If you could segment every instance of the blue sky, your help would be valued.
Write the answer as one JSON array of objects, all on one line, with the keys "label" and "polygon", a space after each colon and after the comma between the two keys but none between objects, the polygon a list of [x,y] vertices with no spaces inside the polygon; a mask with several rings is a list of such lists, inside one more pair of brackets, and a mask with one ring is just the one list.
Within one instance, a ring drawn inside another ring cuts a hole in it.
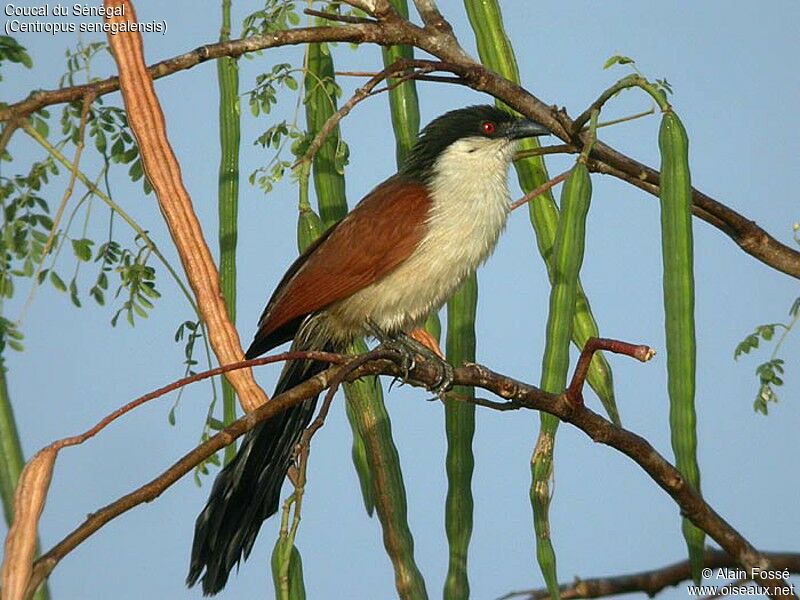
[{"label": "blue sky", "polygon": [[[668,79],[675,92],[673,102],[689,133],[693,184],[747,216],[785,243],[792,243],[791,225],[799,220],[800,143],[794,114],[800,86],[794,59],[800,52],[798,3],[671,3],[503,2],[506,25],[517,52],[523,84],[543,100],[578,113],[627,69],[602,70],[606,57],[619,53],[634,57],[645,76]],[[785,343],[786,383],[769,417],[754,414],[755,367],[771,350],[733,362],[733,347],[758,324],[786,320],[790,303],[799,295],[797,282],[753,260],[716,229],[694,220],[697,294],[699,456],[705,497],[731,523],[761,550],[798,550],[800,480],[796,476],[800,338],[797,332]],[[175,329],[192,311],[162,270],[158,271],[162,298],[149,318],[132,327],[108,324],[116,307],[97,308],[85,293],[81,311],[51,287],[40,288],[24,318],[26,352],[8,355],[10,391],[27,455],[55,439],[82,431],[122,403],[180,376],[184,350],[172,340]],[[611,357],[622,421],[670,458],[657,200],[611,178],[595,176],[583,278],[603,335],[649,344],[661,352],[649,365]],[[676,505],[629,459],[564,425],[558,435],[551,527],[562,581],[664,566],[685,556]],[[68,556],[50,577],[54,598],[199,598],[201,593],[184,587],[194,520],[206,499],[211,479],[200,488],[187,476],[157,500],[114,521]],[[314,441],[300,538],[309,598],[395,598],[391,567],[382,546],[378,521],[365,516],[350,458],[350,433],[340,401]],[[162,399],[130,414],[85,445],[60,455],[40,527],[44,547],[51,547],[89,513],[150,479],[196,444],[211,392],[201,383],[184,392],[174,428],[166,420],[173,398]],[[539,423],[536,413],[499,413],[478,409],[475,448],[475,525],[469,565],[474,599],[494,598],[510,590],[543,585],[534,559],[528,465]],[[494,369],[534,383],[539,380],[547,304],[547,280],[525,212],[515,212],[494,256],[479,273],[478,359]],[[246,345],[266,299],[295,254],[296,189],[281,183],[268,197],[247,183],[246,176],[270,157],[251,142],[275,119],[293,119],[294,100],[288,96],[270,118],[255,119],[244,110],[240,212],[238,329]],[[404,470],[417,558],[432,598],[440,595],[447,564],[443,508],[445,492],[443,414],[421,389],[395,388],[386,397]],[[209,63],[156,82],[170,137],[211,248],[216,254],[217,70]],[[342,126],[351,154],[347,185],[350,205],[396,169],[386,96],[359,105]],[[181,0],[136,4],[140,21],[166,20],[168,33],[144,35],[149,63],[179,54],[218,38],[218,10]],[[77,42],[75,34],[17,36],[34,58],[34,70],[4,65],[0,99],[15,102],[34,88],[54,88],[64,70],[63,50]],[[252,555],[219,598],[272,597],[268,560],[279,523],[266,522]],[[117,168],[113,175],[114,195],[171,258],[175,256],[155,202]],[[657,116],[602,130],[601,139],[644,162],[657,166]],[[423,123],[454,107],[490,100],[471,90],[429,83],[419,86]],[[241,91],[249,90],[257,74],[281,62],[301,63],[302,48],[269,51],[241,62]],[[340,45],[333,50],[338,70],[378,70],[378,48]],[[650,107],[645,95],[629,91],[610,104],[603,118],[624,116]],[[460,1],[439,2],[468,51],[476,53]],[[19,132],[9,148],[21,166],[42,153]],[[15,298],[2,307],[6,317],[17,319],[29,288],[20,283]],[[101,238],[108,214],[97,204],[90,222],[94,237]],[[262,368],[256,377],[271,392],[277,369]],[[61,201],[63,178],[46,191],[52,207]],[[572,158],[547,158],[551,173],[564,171]],[[234,31],[254,5],[235,4]],[[97,76],[112,74],[113,64],[105,58],[92,67]],[[97,173],[98,159],[88,150],[83,165],[87,173]],[[70,274],[74,264],[65,250],[57,265]],[[686,598],[684,587],[664,591],[662,598]],[[87,290],[95,273],[88,267],[81,280]],[[120,238],[130,246],[132,235],[119,226]],[[16,172],[16,164],[2,166],[4,176]],[[345,80],[345,96],[359,83]]]}]

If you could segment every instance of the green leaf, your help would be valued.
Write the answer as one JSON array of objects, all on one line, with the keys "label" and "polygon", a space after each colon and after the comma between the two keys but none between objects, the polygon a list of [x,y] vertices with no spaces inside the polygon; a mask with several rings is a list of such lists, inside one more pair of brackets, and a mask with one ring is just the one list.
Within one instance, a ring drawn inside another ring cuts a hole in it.
[{"label": "green leaf", "polygon": [[76,240],[72,240],[72,244],[73,250],[76,256],[80,261],[87,262],[91,261],[92,255],[91,246],[95,243],[91,240],[86,238]]},{"label": "green leaf", "polygon": [[741,342],[737,345],[734,354],[734,358],[737,359],[743,354],[748,354],[752,350],[758,348],[759,344],[759,337],[755,334],[750,334]]},{"label": "green leaf", "polygon": [[55,271],[50,271],[50,280],[53,285],[58,291],[65,292],[67,291],[67,287],[65,283]]},{"label": "green leaf", "polygon": [[75,277],[71,281],[69,286],[70,298],[73,304],[78,308],[82,307],[80,300],[78,296],[78,292],[77,283]]},{"label": "green leaf", "polygon": [[603,66],[603,69],[607,69],[615,65],[635,64],[634,60],[626,56],[620,55],[615,55],[606,60]]},{"label": "green leaf", "polygon": [[776,324],[769,324],[767,325],[761,325],[756,328],[756,333],[762,337],[765,341],[769,341],[773,338]]}]

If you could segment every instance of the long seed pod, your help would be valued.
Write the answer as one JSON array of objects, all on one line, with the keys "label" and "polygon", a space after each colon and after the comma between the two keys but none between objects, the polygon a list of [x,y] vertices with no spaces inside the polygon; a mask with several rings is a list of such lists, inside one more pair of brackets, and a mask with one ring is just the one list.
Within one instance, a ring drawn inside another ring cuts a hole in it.
[{"label": "long seed pod", "polygon": [[[449,566],[444,588],[444,600],[454,600],[469,598],[469,586],[467,566],[468,552],[473,526],[473,499],[471,485],[474,468],[472,445],[475,429],[475,405],[448,398],[445,402],[445,419],[447,439],[446,469],[448,481],[445,516],[445,525],[449,548]],[[447,359],[454,366],[460,366],[465,362],[475,360],[476,343],[475,322],[478,294],[477,277],[473,274],[448,301],[447,308],[448,313],[446,348]],[[453,391],[461,396],[474,397],[474,389],[470,387],[456,386]]]},{"label": "long seed pod", "polygon": [[[383,406],[382,388],[379,379],[374,376],[360,378],[353,382],[344,384],[345,395],[347,400],[345,404],[347,417],[353,432],[353,440],[351,452],[351,457],[357,473],[365,510],[370,517],[373,515],[375,506],[374,491],[374,485],[371,475],[366,445],[357,425],[359,419],[354,406],[368,406],[376,397]],[[351,352],[355,354],[360,354],[368,351],[368,347],[362,339],[352,345]]]},{"label": "long seed pod", "polygon": [[[565,388],[569,365],[569,345],[572,334],[578,287],[578,277],[584,254],[585,234],[585,225],[591,197],[591,182],[588,170],[583,162],[579,160],[566,181],[561,195],[561,218],[559,222],[553,252],[554,283],[551,289],[549,311],[546,333],[546,346],[543,359],[541,386],[543,390],[557,393]],[[532,460],[532,483],[530,494],[534,517],[534,526],[537,538],[537,558],[552,598],[560,598],[554,551],[550,539],[548,518],[554,441],[559,422],[556,417],[542,412],[540,434]]]},{"label": "long seed pod", "polygon": [[[389,98],[391,117],[396,140],[396,156],[398,167],[402,164],[415,142],[420,125],[420,118],[419,105],[415,80],[408,80],[393,88],[389,92]],[[413,47],[406,45],[395,45],[382,48],[384,67],[390,67],[397,59],[414,59]],[[392,6],[402,18],[407,19],[409,15],[407,0],[389,0]],[[394,81],[390,79],[390,86]]]},{"label": "long seed pod", "polygon": [[[391,88],[388,93],[391,117],[396,144],[396,162],[399,169],[416,141],[420,126],[420,112],[415,80],[411,79]],[[384,67],[389,67],[399,58],[414,59],[414,50],[412,46],[404,45],[395,45],[382,48],[382,52]],[[441,325],[437,313],[432,313],[426,322],[425,329],[438,341],[440,337]],[[409,10],[407,0],[390,0],[391,4],[401,17],[408,18]],[[394,83],[394,78],[390,78],[389,84]]]},{"label": "long seed pod", "polygon": [[[498,0],[464,0],[465,8],[475,35],[479,54],[482,63],[511,81],[519,84],[519,72],[513,48],[505,32]],[[549,191],[529,203],[530,219],[536,234],[538,249],[545,261],[552,286],[554,279],[551,259],[559,216],[553,195]],[[603,354],[599,352],[593,356],[588,375],[588,383],[598,396],[608,416],[614,423],[619,424],[620,420],[615,400],[611,368]],[[579,283],[577,307],[575,314],[572,336],[573,342],[581,349],[589,338],[599,336],[598,326],[593,316],[588,299]],[[526,193],[548,181],[549,177],[542,157],[532,157],[514,162],[521,188]],[[536,148],[540,145],[535,138],[522,141],[521,150]]]},{"label": "long seed pod", "polygon": [[[6,523],[10,527],[14,520],[14,496],[25,462],[17,430],[12,407],[9,396],[6,378],[7,370],[4,359],[0,355],[0,495],[2,499],[4,515]],[[46,583],[39,586],[33,597],[33,600],[49,600],[50,596],[48,587]],[[35,555],[39,556],[39,540],[37,534]]]},{"label": "long seed pod", "polygon": [[[427,599],[424,581],[413,557],[413,538],[408,524],[406,495],[397,450],[393,441],[389,416],[384,403],[381,386],[377,378],[367,378],[362,386],[345,386],[345,394],[351,409],[348,413],[354,433],[354,457],[358,455],[357,445],[365,448],[368,470],[361,461],[355,463],[362,489],[372,489],[372,496],[362,496],[368,511],[373,502],[383,529],[384,544],[394,568],[396,586],[401,599]],[[337,126],[314,157],[313,172],[320,216],[324,227],[329,227],[347,213],[344,176],[337,170],[335,156],[340,143],[339,130]],[[336,108],[334,97],[321,85],[335,82],[334,65],[326,44],[309,44],[308,49],[308,64],[306,111],[309,134],[315,135]],[[364,351],[363,342],[352,347],[354,351]]]},{"label": "long seed pod", "polygon": [[[325,229],[342,219],[348,211],[346,198],[344,176],[337,168],[336,155],[341,143],[340,129],[338,124],[324,141],[313,159],[313,180],[319,208],[319,214]],[[307,128],[309,136],[315,136],[330,116],[336,111],[334,66],[328,45],[324,43],[308,44],[307,53],[307,63],[308,73],[305,79],[306,96],[305,100]]]},{"label": "long seed pod", "polygon": [[[466,567],[468,547],[472,529],[472,509],[471,480],[474,461],[472,453],[472,441],[474,429],[474,408],[459,403],[445,402],[446,433],[448,448],[446,463],[448,482],[445,522],[449,546],[449,569],[444,592],[444,599],[469,597]],[[420,113],[415,81],[409,80],[391,89],[388,93],[392,123],[396,141],[396,158],[398,168],[402,165],[416,139],[420,125]],[[448,303],[448,323],[457,320],[462,324],[455,331],[448,327],[448,349],[452,344],[460,348],[468,344],[467,337],[472,339],[472,356],[474,361],[474,310],[470,325],[468,314],[456,315],[451,313],[461,311],[461,302]],[[414,47],[406,45],[387,46],[382,51],[384,66],[389,68],[398,58],[413,59]],[[425,328],[438,342],[441,332],[441,325],[438,314],[434,312],[427,319]],[[407,0],[389,0],[393,7],[404,18],[408,18],[409,11]],[[448,350],[448,358],[457,366],[466,359],[453,358]],[[463,341],[456,339],[462,331],[466,337]],[[462,525],[467,528],[459,532],[458,527]]]},{"label": "long seed pod", "polygon": [[[301,193],[300,213],[298,220],[298,240],[301,252],[325,230],[347,213],[344,177],[335,167],[336,148],[341,142],[338,126],[325,141],[320,151],[323,155],[318,152],[313,161],[314,181],[320,213],[327,216],[327,220],[320,218],[311,208],[307,200],[303,201],[302,187],[308,180],[302,172],[300,177]],[[307,126],[310,135],[316,135],[329,116],[336,110],[333,88],[335,77],[333,61],[328,47],[323,44],[310,44],[308,48],[306,87],[307,92],[306,103]],[[368,465],[363,455],[364,444],[355,421],[356,417],[348,401],[347,415],[353,437],[352,456],[367,514],[371,516],[374,508],[374,498]],[[370,393],[372,386],[364,389],[358,385],[345,385],[343,389],[348,400],[353,393]]]},{"label": "long seed pod", "polygon": [[[220,261],[219,266],[220,286],[226,305],[228,316],[231,322],[235,324],[236,312],[236,254],[238,227],[239,153],[240,143],[240,107],[238,94],[239,84],[239,76],[237,59],[230,57],[223,57],[217,60],[217,69],[220,98],[219,108],[221,153],[219,170],[218,197]],[[223,423],[227,426],[236,419],[236,398],[233,388],[227,380],[223,379],[222,384],[223,408]],[[220,40],[224,41],[230,38],[231,9],[231,0],[222,0],[222,21]],[[225,451],[225,462],[232,460],[236,452],[236,444],[230,444]]]},{"label": "long seed pod", "polygon": [[[693,241],[691,217],[691,184],[688,160],[688,136],[678,116],[669,109],[664,113],[659,133],[659,146],[661,157],[661,180],[660,184],[663,272],[663,287],[665,314],[668,386],[670,402],[670,422],[672,442],[677,467],[691,486],[700,491],[700,477],[697,455],[696,417],[694,401],[695,390],[696,351],[694,313]],[[704,538],[704,532],[684,518],[682,528],[688,549],[693,578],[698,584],[701,578]]]}]

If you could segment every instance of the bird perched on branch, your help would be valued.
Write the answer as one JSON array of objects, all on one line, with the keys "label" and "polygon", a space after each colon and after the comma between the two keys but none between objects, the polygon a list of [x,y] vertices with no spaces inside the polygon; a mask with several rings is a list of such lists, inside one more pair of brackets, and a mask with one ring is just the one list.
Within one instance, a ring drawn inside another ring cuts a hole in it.
[{"label": "bird perched on branch", "polygon": [[[376,187],[344,218],[326,232],[291,265],[268,302],[246,357],[252,359],[291,339],[293,350],[345,351],[351,342],[363,336],[397,337],[406,334],[424,322],[492,252],[509,216],[508,169],[520,139],[549,133],[543,126],[487,105],[464,108],[446,113],[426,126],[399,172]],[[213,596],[225,586],[231,569],[249,555],[263,521],[278,510],[281,488],[296,446],[315,409],[317,397],[309,398],[265,421],[247,433],[234,459],[217,475],[208,502],[196,521],[188,584],[193,585],[202,577],[203,593]],[[303,359],[286,363],[274,392],[278,395],[322,371],[327,364]]]}]

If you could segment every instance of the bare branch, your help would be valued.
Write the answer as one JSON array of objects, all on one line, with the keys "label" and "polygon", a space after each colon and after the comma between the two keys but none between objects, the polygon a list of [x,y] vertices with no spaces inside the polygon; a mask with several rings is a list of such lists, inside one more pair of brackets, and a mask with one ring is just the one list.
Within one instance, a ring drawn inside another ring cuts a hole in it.
[{"label": "bare branch", "polygon": [[[573,583],[560,586],[562,600],[573,600],[591,598],[599,598],[631,593],[644,593],[652,597],[668,587],[673,587],[684,581],[691,579],[691,569],[688,559],[659,568],[629,574],[585,579],[576,578]],[[772,567],[780,571],[788,571],[795,574],[800,573],[800,553],[763,552]],[[704,567],[716,570],[723,568],[737,569],[739,565],[727,553],[717,549],[706,548],[703,560]],[[508,593],[497,600],[507,600],[518,597],[522,600],[545,600],[551,598],[547,589],[535,589]]]},{"label": "bare branch", "polygon": [[[454,399],[505,410],[510,407],[543,410],[576,427],[598,442],[613,447],[633,460],[679,505],[682,513],[715,540],[736,563],[746,569],[775,570],[768,557],[760,553],[737,531],[709,506],[693,488],[686,484],[680,473],[643,438],[612,423],[584,406],[571,400],[566,393],[556,395],[503,375],[477,364],[469,364],[455,370],[453,384],[486,389],[510,402],[504,404],[470,399],[457,395]],[[213,453],[230,443],[260,422],[327,388],[345,365],[329,369],[298,386],[280,395],[237,421],[190,452],[159,476],[143,486],[94,513],[83,523],[35,563],[29,589],[34,589],[70,551],[112,519],[141,503],[153,500],[182,476]],[[360,367],[345,379],[352,380],[368,374],[403,375],[403,369],[394,362],[384,359],[376,359]],[[440,378],[439,366],[429,361],[419,359],[408,377],[418,385],[433,386]],[[763,584],[775,588],[786,585],[782,578],[761,580]],[[389,351],[378,348],[370,358],[386,356]],[[781,593],[776,596],[795,597],[791,594]]]},{"label": "bare branch", "polygon": [[343,15],[335,13],[313,10],[314,9],[305,8],[303,13],[310,16],[314,16],[331,21],[336,22],[355,24],[362,24],[367,23],[372,24],[377,22],[373,19],[348,15]]},{"label": "bare branch", "polygon": [[325,140],[345,116],[349,114],[356,105],[367,98],[378,93],[390,90],[410,79],[415,79],[435,69],[432,65],[423,65],[419,71],[414,71],[400,77],[396,77],[390,85],[382,89],[376,90],[377,85],[394,74],[407,70],[407,66],[399,60],[373,76],[360,88],[334,113],[328,118],[310,144],[305,154],[294,163],[293,168],[304,162],[310,162],[322,146]]},{"label": "bare branch", "polygon": [[580,354],[571,382],[565,393],[574,401],[582,401],[582,391],[590,366],[591,360],[596,352],[603,350],[632,357],[642,362],[647,362],[655,356],[655,350],[645,345],[636,345],[617,340],[592,337],[585,344]]},{"label": "bare branch", "polygon": [[[387,44],[410,43],[408,37],[395,30],[389,31],[377,24],[363,24],[326,27],[300,28],[276,32],[263,36],[256,36],[205,45],[188,52],[154,64],[147,69],[154,80],[222,57],[236,57],[248,53],[275,47],[325,41],[361,43],[366,42],[382,44],[385,38]],[[119,90],[119,77],[110,77],[93,83],[52,90],[40,90],[33,92],[25,99],[4,107],[0,108],[0,122],[8,122],[20,117],[24,117],[46,106],[76,101],[91,93],[98,97]]]},{"label": "bare branch", "polygon": [[425,24],[438,29],[444,24],[452,31],[449,25],[437,7],[435,0],[414,0],[414,3],[419,14]]},{"label": "bare branch", "polygon": [[[385,0],[366,3],[375,7],[374,15],[382,20],[377,23],[349,24],[333,27],[315,27],[294,29],[203,46],[193,51],[156,64],[148,69],[154,79],[224,56],[235,56],[267,48],[315,42],[334,42],[373,43],[381,45],[409,44],[458,66],[459,83],[465,83],[474,89],[488,93],[551,129],[555,135],[571,146],[582,147],[582,142],[571,134],[573,122],[565,113],[549,106],[521,87],[474,62],[457,43],[453,36],[429,29],[422,29],[400,18]],[[747,253],[769,266],[800,279],[800,252],[781,243],[747,218],[696,189],[693,189],[693,213],[722,231]],[[588,164],[593,171],[613,175],[654,195],[658,194],[658,172],[598,141],[594,147]],[[119,86],[117,78],[111,78],[91,84],[55,90],[34,92],[26,99],[0,109],[0,121],[9,122],[48,105],[77,100],[90,91],[100,96],[116,90]],[[13,129],[6,128],[0,141],[5,141]]]}]

